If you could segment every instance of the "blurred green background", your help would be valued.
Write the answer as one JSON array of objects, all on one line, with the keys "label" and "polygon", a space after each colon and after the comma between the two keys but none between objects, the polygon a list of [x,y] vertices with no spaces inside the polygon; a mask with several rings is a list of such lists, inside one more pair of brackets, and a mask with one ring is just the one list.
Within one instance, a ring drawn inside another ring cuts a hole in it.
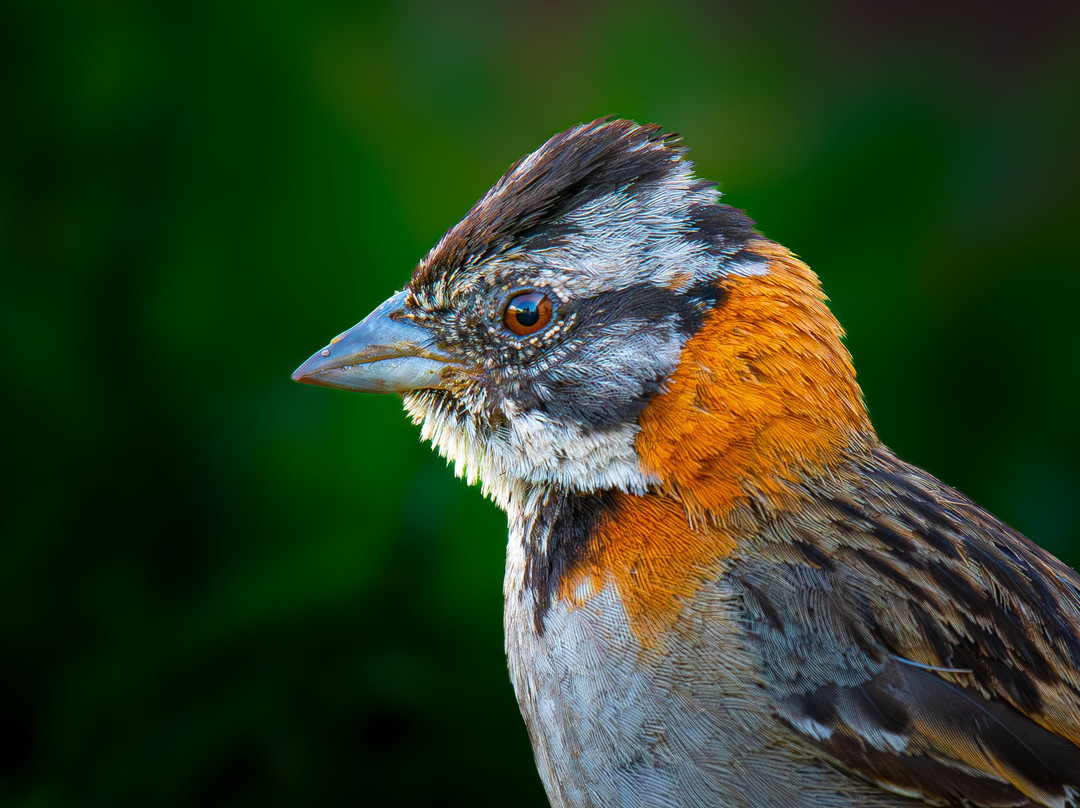
[{"label": "blurred green background", "polygon": [[765,6],[743,3],[351,3],[320,0],[301,4],[80,2],[7,3],[0,15],[0,322],[5,420],[0,553],[4,695],[0,702],[0,806],[544,805],[505,669],[500,632],[505,519],[423,446],[395,400],[300,387],[287,378],[300,362],[402,285],[415,263],[512,161],[563,127],[613,113],[684,133],[701,173],[818,271],[844,325],[879,434],[900,453],[955,485],[1073,564],[1080,562],[1078,236],[1080,201],[1080,5],[838,3]]}]

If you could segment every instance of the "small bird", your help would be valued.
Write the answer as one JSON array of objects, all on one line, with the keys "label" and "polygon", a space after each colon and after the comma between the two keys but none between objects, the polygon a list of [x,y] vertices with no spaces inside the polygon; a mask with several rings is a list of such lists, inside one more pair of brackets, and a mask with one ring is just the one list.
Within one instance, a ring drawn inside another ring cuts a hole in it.
[{"label": "small bird", "polygon": [[512,167],[419,264],[406,287],[296,370],[296,381],[349,390],[399,393],[423,436],[506,512],[509,526],[504,615],[508,666],[548,798],[555,808],[952,806],[1077,808],[1080,804],[1080,575],[958,492],[893,454],[874,434],[848,353],[815,274],[784,247],[760,234],[746,214],[721,202],[715,184],[697,178],[680,139],[655,126],[606,118],[559,133]]}]

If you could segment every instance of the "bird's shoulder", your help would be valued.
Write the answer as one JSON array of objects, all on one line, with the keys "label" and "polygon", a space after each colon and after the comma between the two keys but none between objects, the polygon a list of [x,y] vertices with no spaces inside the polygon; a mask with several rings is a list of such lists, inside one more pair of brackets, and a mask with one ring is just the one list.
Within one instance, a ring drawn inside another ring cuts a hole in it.
[{"label": "bird's shoulder", "polygon": [[946,804],[1059,806],[1074,805],[1080,790],[1080,576],[956,491],[880,447],[869,456],[810,486],[802,504],[772,518],[731,564],[727,580],[742,595],[749,633],[757,649],[779,714],[800,735],[837,762],[891,790]]}]

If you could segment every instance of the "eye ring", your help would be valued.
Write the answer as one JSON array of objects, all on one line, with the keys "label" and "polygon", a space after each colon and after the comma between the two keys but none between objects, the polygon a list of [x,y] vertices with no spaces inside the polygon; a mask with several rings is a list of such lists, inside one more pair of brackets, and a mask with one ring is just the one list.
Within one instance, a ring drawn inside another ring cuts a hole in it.
[{"label": "eye ring", "polygon": [[526,291],[515,294],[508,303],[503,313],[503,323],[510,331],[519,336],[527,336],[537,333],[543,329],[551,322],[554,312],[554,307],[550,298],[541,291]]}]

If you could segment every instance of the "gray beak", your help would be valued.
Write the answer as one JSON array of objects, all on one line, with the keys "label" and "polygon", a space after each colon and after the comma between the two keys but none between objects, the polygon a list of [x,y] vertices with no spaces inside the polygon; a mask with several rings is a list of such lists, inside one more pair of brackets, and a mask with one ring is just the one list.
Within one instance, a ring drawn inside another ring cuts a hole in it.
[{"label": "gray beak", "polygon": [[433,346],[433,336],[427,329],[404,317],[404,301],[407,293],[403,291],[392,296],[354,327],[335,338],[327,347],[313,355],[292,374],[293,381],[327,387],[355,391],[385,393],[444,387],[443,376],[452,362],[451,357]]}]

